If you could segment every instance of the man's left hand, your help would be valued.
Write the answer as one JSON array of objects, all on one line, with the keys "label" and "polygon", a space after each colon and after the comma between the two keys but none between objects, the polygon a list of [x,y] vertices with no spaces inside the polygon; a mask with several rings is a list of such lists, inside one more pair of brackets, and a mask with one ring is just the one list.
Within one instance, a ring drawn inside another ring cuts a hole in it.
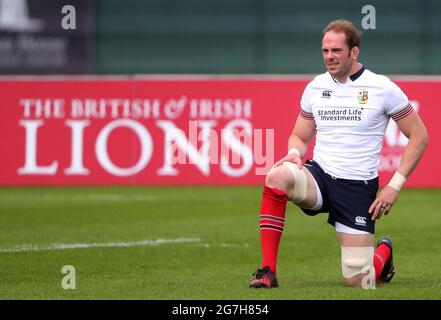
[{"label": "man's left hand", "polygon": [[369,213],[372,215],[371,219],[374,220],[379,219],[383,214],[387,215],[391,209],[398,196],[399,192],[393,188],[389,186],[385,186],[379,193],[369,209]]}]

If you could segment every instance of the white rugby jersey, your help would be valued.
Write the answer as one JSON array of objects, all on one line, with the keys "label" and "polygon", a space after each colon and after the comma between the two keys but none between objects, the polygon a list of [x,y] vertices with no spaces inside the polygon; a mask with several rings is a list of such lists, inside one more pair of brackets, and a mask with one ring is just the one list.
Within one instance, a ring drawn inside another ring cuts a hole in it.
[{"label": "white rugby jersey", "polygon": [[405,117],[413,111],[406,96],[400,88],[385,76],[376,74],[363,67],[358,72],[350,76],[345,83],[340,83],[327,72],[317,76],[306,87],[301,98],[301,116],[306,119],[315,121],[317,133],[313,155],[313,159],[329,174],[338,178],[357,180],[369,180],[378,177],[379,156],[388,123],[391,117],[396,121]]}]

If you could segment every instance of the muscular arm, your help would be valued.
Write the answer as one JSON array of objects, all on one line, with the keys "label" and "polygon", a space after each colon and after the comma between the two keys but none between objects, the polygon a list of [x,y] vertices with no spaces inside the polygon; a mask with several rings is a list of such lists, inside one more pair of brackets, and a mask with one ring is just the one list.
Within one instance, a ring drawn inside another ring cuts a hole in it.
[{"label": "muscular arm", "polygon": [[316,126],[314,120],[307,120],[303,118],[299,115],[296,122],[292,133],[288,141],[288,149],[297,148],[300,152],[301,158],[305,155],[308,149],[309,144],[313,137],[315,133]]},{"label": "muscular arm", "polygon": [[[397,121],[396,123],[405,136],[409,139],[409,141],[402,155],[401,161],[397,171],[406,178],[408,178],[415,168],[421,158],[428,143],[428,136],[427,131],[417,112],[413,112],[404,118]],[[380,218],[383,212],[386,214],[389,212],[397,198],[399,192],[387,184],[377,196],[375,200],[368,211],[372,214],[372,220]],[[383,211],[381,208],[382,206],[386,208]]]},{"label": "muscular arm", "polygon": [[397,171],[407,178],[408,178],[413,171],[422,156],[425,149],[428,143],[428,133],[417,112],[412,112],[410,115],[396,122],[398,126],[403,133],[409,140],[409,141],[403,153],[401,161]]},{"label": "muscular arm", "polygon": [[301,169],[302,165],[301,157],[305,155],[308,149],[308,146],[313,137],[315,133],[316,128],[314,120],[308,120],[303,118],[299,115],[294,126],[294,128],[289,138],[288,143],[288,150],[292,148],[297,148],[300,153],[300,157],[295,154],[291,153],[287,155],[283,158],[275,163],[274,168],[282,164],[286,161],[293,162],[297,164]]}]

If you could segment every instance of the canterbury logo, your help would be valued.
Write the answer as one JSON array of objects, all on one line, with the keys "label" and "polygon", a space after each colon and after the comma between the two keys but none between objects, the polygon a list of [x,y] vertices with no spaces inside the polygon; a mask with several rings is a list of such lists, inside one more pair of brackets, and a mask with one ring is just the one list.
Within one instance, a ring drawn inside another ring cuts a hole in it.
[{"label": "canterbury logo", "polygon": [[355,219],[356,225],[366,226],[366,217],[358,216]]},{"label": "canterbury logo", "polygon": [[324,90],[322,93],[322,98],[330,98],[331,96],[332,90]]}]

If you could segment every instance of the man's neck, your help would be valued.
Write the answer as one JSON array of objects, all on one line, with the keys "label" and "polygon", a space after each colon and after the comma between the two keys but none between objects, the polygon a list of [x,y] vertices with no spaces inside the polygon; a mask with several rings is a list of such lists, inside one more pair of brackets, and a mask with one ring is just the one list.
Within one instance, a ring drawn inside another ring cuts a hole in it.
[{"label": "man's neck", "polygon": [[347,78],[356,73],[364,66],[361,63],[355,62],[352,66],[350,70],[346,75],[340,77],[336,77],[334,78],[338,80],[338,82],[342,83],[346,83],[347,79]]}]

